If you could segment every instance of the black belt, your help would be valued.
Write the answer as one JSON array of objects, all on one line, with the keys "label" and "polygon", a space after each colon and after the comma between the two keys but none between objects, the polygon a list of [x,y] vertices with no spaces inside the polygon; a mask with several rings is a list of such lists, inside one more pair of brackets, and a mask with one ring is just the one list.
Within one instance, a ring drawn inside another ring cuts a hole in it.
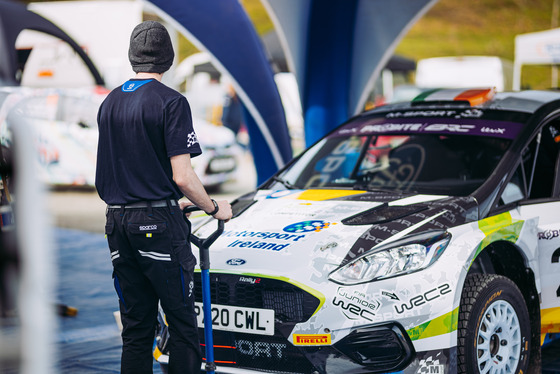
[{"label": "black belt", "polygon": [[146,201],[143,201],[132,203],[120,205],[108,205],[107,208],[112,209],[119,209],[126,208],[124,209],[142,208],[146,208],[150,207],[154,208],[163,207],[174,206],[178,206],[178,202],[173,199],[171,200]]}]

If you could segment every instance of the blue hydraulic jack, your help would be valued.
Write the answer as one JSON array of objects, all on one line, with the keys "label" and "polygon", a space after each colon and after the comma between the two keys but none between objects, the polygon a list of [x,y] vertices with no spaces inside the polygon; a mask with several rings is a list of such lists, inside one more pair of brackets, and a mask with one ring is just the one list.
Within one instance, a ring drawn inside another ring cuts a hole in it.
[{"label": "blue hydraulic jack", "polygon": [[[218,219],[218,229],[206,238],[200,238],[191,233],[189,238],[191,242],[199,248],[199,260],[201,271],[204,325],[206,362],[205,369],[207,373],[214,374],[216,369],[214,358],[211,307],[211,296],[209,271],[210,267],[209,248],[224,231],[224,221]],[[195,206],[188,206],[182,210],[185,214],[202,209]],[[184,216],[186,221],[186,216]]]}]

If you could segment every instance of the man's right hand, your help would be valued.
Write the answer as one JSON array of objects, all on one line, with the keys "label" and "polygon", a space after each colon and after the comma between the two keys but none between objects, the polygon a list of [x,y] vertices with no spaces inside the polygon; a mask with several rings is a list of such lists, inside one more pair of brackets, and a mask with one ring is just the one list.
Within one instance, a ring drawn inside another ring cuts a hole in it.
[{"label": "man's right hand", "polygon": [[[200,180],[192,168],[190,161],[190,154],[183,154],[170,157],[173,175],[173,180],[187,199],[206,212],[214,212],[214,204],[210,202],[210,198]],[[232,218],[232,211],[231,206],[227,200],[218,201],[218,211],[213,217],[226,222]]]},{"label": "man's right hand", "polygon": [[232,209],[230,203],[226,200],[215,201],[218,205],[219,209],[218,211],[213,217],[219,220],[223,220],[224,222],[228,222],[232,217]]}]

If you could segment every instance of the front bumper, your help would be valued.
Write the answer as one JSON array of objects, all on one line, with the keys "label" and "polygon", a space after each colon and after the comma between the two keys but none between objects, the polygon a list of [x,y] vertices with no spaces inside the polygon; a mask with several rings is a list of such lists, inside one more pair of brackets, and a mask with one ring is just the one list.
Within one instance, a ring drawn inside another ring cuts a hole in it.
[{"label": "front bumper", "polygon": [[[258,372],[281,373],[369,373],[398,371],[408,366],[415,356],[414,348],[406,332],[400,324],[394,322],[374,324],[354,328],[342,339],[332,345],[294,345],[288,339],[295,325],[307,321],[322,306],[322,301],[315,295],[284,279],[239,276],[241,275],[212,273],[210,276],[212,304],[217,304],[270,309],[275,309],[275,324],[274,335],[261,335],[217,330],[213,330],[214,346],[214,356],[218,373]],[[199,279],[195,286],[197,302],[203,300]],[[165,364],[167,360],[164,346],[155,347],[164,354],[158,357],[159,362]],[[199,335],[204,353],[204,332],[201,327]]]},{"label": "front bumper", "polygon": [[401,370],[410,364],[415,355],[414,348],[406,332],[400,324],[394,322],[390,323],[374,325],[361,327],[353,330],[344,338],[333,346],[343,355],[342,359],[349,359],[354,365],[348,364],[348,372],[356,373],[365,372],[373,373],[378,372],[391,372]]},{"label": "front bumper", "polygon": [[218,366],[218,372],[229,373],[237,371],[230,369],[243,369],[245,373],[251,371],[275,373],[300,373],[304,374],[321,373],[385,373],[401,370],[410,364],[415,354],[413,347],[408,337],[400,325],[396,324],[386,324],[366,327],[354,330],[345,338],[332,346],[314,346],[304,347],[294,346],[281,336],[264,336],[245,334],[237,334],[221,331],[214,331],[214,349],[215,361]]}]

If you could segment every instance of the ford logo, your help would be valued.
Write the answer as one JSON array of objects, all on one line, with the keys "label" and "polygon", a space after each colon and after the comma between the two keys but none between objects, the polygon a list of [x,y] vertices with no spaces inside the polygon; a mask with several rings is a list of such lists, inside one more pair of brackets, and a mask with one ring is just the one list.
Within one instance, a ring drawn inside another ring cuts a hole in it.
[{"label": "ford logo", "polygon": [[245,264],[246,262],[246,260],[238,258],[234,258],[226,261],[226,264],[234,266],[240,266]]}]

